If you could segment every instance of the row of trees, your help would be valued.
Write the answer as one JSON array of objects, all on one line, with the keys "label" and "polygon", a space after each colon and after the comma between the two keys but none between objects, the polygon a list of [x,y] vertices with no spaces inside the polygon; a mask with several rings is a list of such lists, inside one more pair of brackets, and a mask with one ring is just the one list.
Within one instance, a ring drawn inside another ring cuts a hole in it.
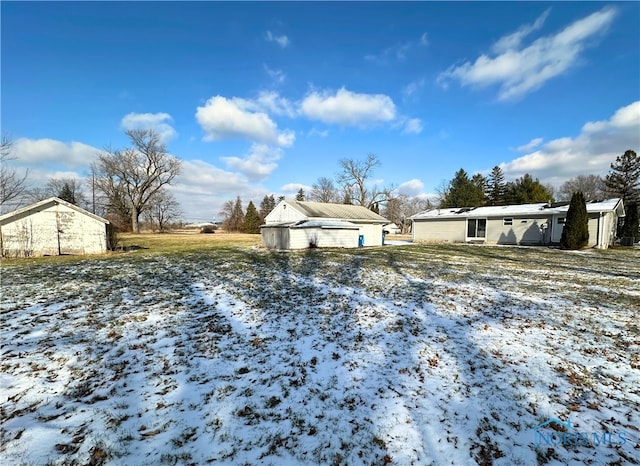
[{"label": "row of trees", "polygon": [[115,149],[108,148],[98,154],[98,161],[91,165],[90,173],[84,184],[87,189],[83,191],[83,182],[74,178],[51,178],[44,187],[29,189],[26,183],[28,172],[21,176],[16,171],[9,168],[6,162],[13,159],[11,153],[12,143],[4,137],[2,143],[2,171],[0,179],[1,205],[19,198],[34,202],[55,196],[97,214],[107,218],[119,229],[140,232],[141,219],[162,231],[181,214],[179,205],[167,188],[181,171],[181,160],[169,154],[158,133],[152,130],[131,130],[126,132],[131,145],[124,149]]},{"label": "row of trees", "polygon": [[478,174],[469,177],[466,171],[462,168],[456,172],[453,179],[443,184],[439,189],[439,207],[443,208],[456,207],[476,207],[490,205],[524,204],[550,201],[553,197],[553,189],[540,183],[538,179],[534,179],[530,174],[526,174],[512,182],[505,182],[505,176],[500,166],[495,166],[488,177]]},{"label": "row of trees", "polygon": [[[264,197],[260,205],[260,210],[256,209],[253,200],[249,202],[245,211],[243,208],[242,200],[239,196],[234,200],[226,201],[220,214],[223,218],[222,228],[229,232],[241,232],[255,234],[260,233],[260,227],[264,222],[265,217],[272,211],[276,204],[274,194]],[[279,200],[283,199],[282,196]]]}]

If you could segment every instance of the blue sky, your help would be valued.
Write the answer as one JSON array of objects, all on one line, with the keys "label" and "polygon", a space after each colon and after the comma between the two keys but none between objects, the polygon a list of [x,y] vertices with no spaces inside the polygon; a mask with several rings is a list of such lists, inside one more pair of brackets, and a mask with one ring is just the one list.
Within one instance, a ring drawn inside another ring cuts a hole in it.
[{"label": "blue sky", "polygon": [[640,3],[560,2],[325,2],[135,2],[1,2],[2,21],[1,100],[2,133],[13,139],[18,168],[29,168],[32,186],[44,185],[48,177],[83,176],[99,150],[107,146],[125,147],[127,128],[151,127],[163,134],[170,152],[184,160],[183,173],[172,188],[188,220],[209,220],[218,213],[224,201],[239,196],[259,202],[265,194],[292,196],[300,186],[307,190],[320,176],[335,177],[340,158],[364,158],[371,152],[381,160],[375,179],[410,195],[430,195],[462,166],[470,173],[487,171],[500,164],[510,180],[527,172],[555,186],[578,174],[606,174],[612,161],[627,149],[640,150]]}]

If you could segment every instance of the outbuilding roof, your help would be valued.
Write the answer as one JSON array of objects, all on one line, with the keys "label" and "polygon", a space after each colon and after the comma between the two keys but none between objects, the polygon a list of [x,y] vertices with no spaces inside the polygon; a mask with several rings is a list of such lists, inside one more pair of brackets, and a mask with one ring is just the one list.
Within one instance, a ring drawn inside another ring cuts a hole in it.
[{"label": "outbuilding roof", "polygon": [[98,221],[108,224],[111,222],[99,216],[85,210],[73,204],[56,197],[52,197],[47,199],[40,201],[0,216],[0,225],[4,225],[11,222],[17,218],[24,217],[34,212],[40,211],[56,204],[63,205],[71,209],[88,216]]},{"label": "outbuilding roof", "polygon": [[[562,214],[567,212],[569,207],[569,202],[563,205],[544,203],[537,203],[533,204],[508,205],[504,206],[490,206],[473,208],[455,208],[433,209],[419,213],[410,218],[418,221],[444,218],[462,218],[507,217],[535,215]],[[621,199],[616,198],[598,201],[591,201],[586,203],[587,213],[611,212],[616,211],[620,217],[624,217],[624,210]]]},{"label": "outbuilding roof", "polygon": [[380,223],[385,224],[390,222],[387,219],[363,206],[302,201],[285,201],[291,206],[309,218],[317,218],[338,219],[364,221],[368,221],[374,223]]}]

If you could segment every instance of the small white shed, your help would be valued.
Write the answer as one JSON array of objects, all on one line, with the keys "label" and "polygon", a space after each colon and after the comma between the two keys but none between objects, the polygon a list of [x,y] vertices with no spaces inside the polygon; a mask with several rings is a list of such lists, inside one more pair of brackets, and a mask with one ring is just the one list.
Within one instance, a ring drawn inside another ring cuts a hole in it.
[{"label": "small white shed", "polygon": [[359,226],[349,222],[341,221],[303,220],[295,223],[275,224],[264,225],[261,229],[263,244],[269,249],[301,249],[321,247],[354,248],[358,246],[359,236]]},{"label": "small white shed", "polygon": [[53,197],[0,216],[0,249],[3,257],[23,257],[70,254],[97,254],[106,252],[109,247],[107,229],[109,225],[109,221],[61,199]]},{"label": "small white shed", "polygon": [[[265,224],[261,228],[264,246],[281,249],[307,247],[342,247],[379,246],[383,244],[383,226],[389,223],[387,219],[363,206],[313,202],[291,201],[282,200],[265,218]],[[309,230],[304,232],[297,230]]]}]

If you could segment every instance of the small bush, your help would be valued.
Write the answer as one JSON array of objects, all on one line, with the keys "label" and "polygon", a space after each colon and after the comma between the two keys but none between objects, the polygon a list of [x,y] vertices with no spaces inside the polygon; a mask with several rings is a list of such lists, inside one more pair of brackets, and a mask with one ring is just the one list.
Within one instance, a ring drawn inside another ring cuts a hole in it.
[{"label": "small bush", "polygon": [[202,227],[200,231],[201,234],[214,234],[217,228],[216,226],[212,225],[209,225]]}]

